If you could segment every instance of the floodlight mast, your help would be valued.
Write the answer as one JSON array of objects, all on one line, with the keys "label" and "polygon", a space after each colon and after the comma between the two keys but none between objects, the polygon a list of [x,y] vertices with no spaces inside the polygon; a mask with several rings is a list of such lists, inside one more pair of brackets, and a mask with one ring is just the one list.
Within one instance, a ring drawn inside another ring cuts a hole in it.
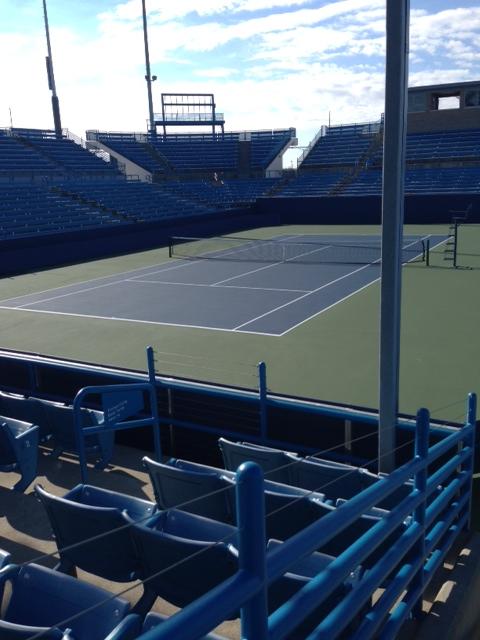
[{"label": "floodlight mast", "polygon": [[154,137],[156,137],[156,127],[154,115],[152,91],[151,83],[156,80],[156,76],[151,76],[148,39],[146,5],[145,0],[142,0],[143,31],[144,35],[145,56],[146,68],[146,73],[145,78],[147,82],[147,87],[149,111],[149,133]]},{"label": "floodlight mast", "polygon": [[400,347],[402,245],[403,241],[405,158],[407,119],[409,19],[410,0],[387,0],[386,35],[386,68],[382,212],[382,240],[380,350],[379,430],[378,439],[379,471],[391,472],[395,467],[396,430],[399,400],[399,369]]},{"label": "floodlight mast", "polygon": [[48,56],[46,58],[47,73],[49,89],[51,90],[52,94],[51,98],[55,132],[58,138],[62,138],[62,129],[60,113],[59,100],[57,95],[54,74],[50,39],[48,18],[46,0],[43,0],[43,7]]}]

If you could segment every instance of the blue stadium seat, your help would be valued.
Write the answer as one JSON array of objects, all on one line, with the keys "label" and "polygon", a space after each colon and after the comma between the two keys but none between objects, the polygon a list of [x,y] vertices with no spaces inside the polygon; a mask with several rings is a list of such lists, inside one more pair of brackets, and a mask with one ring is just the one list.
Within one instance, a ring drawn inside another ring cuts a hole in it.
[{"label": "blue stadium seat", "polygon": [[[312,491],[323,492],[329,498],[335,501],[350,499],[365,489],[381,480],[382,476],[372,473],[365,469],[354,466],[313,457],[303,458],[295,454],[287,453],[280,450],[243,442],[237,444],[220,437],[219,444],[223,456],[225,467],[232,471],[237,469],[240,464],[249,460],[257,463],[262,468],[268,479]],[[412,492],[412,485],[407,483],[404,487],[398,489],[378,504],[379,509],[390,509]],[[373,509],[370,514],[378,515]]]},{"label": "blue stadium seat", "polygon": [[[113,581],[128,582],[138,577],[138,559],[131,537],[129,524],[135,521],[144,521],[153,516],[156,510],[155,505],[148,501],[88,485],[78,485],[62,497],[54,496],[37,484],[35,490],[48,515],[60,556],[60,562],[56,568],[62,572],[76,576],[76,567]],[[97,539],[87,543],[82,542],[93,537]]]},{"label": "blue stadium seat", "polygon": [[[148,587],[159,596],[180,607],[186,606],[225,580],[233,576],[238,568],[237,560],[238,552],[230,541],[230,536],[234,536],[234,527],[226,540],[228,530],[204,534],[202,539],[198,539],[198,533],[190,528],[179,527],[175,533],[170,529],[167,534],[163,524],[157,529],[152,520],[148,527],[134,526],[133,532],[138,548],[142,564],[143,579],[148,579]],[[274,611],[306,584],[332,561],[333,557],[315,553],[299,562],[287,573],[272,584],[268,592],[268,607],[270,612]],[[313,629],[344,594],[357,585],[361,569],[337,589],[328,600],[303,622],[301,628],[288,637],[298,639],[306,637],[306,631]],[[277,547],[281,542],[271,541],[268,545],[269,552]],[[227,613],[228,618],[236,618],[239,612],[235,610]],[[168,516],[161,514],[159,520]],[[190,536],[197,534],[195,540]]]},{"label": "blue stadium seat", "polygon": [[[0,570],[0,600],[5,597],[0,616],[0,639],[5,640],[26,640],[40,634],[49,640],[105,640],[110,633],[129,612],[130,604],[100,588],[36,564],[23,566],[10,565]],[[11,586],[7,597],[6,585]]]},{"label": "blue stadium seat", "polygon": [[[58,456],[64,451],[78,452],[74,427],[74,416],[73,407],[42,399],[36,401],[43,405],[48,422],[50,426],[54,447],[53,455]],[[84,440],[87,454],[97,459],[96,467],[100,469],[106,467],[111,460],[113,454],[114,438],[114,432],[106,430],[101,433],[87,436]],[[81,412],[82,422],[83,427],[103,425],[104,421],[103,412],[82,408]]]},{"label": "blue stadium seat", "polygon": [[286,484],[291,484],[291,477],[290,468],[292,465],[292,459],[284,452],[280,450],[243,443],[235,443],[223,438],[219,438],[218,442],[223,458],[225,468],[231,471],[236,471],[243,462],[249,460],[258,464],[263,469],[266,479]]},{"label": "blue stadium seat", "polygon": [[[232,526],[195,515],[173,510],[158,513],[146,526],[135,525],[131,530],[140,563],[140,577],[147,581],[144,586],[148,601],[154,596],[163,598],[172,604],[181,607],[185,606],[233,575],[237,569],[236,551],[237,529]],[[145,612],[141,603],[134,606],[134,611],[141,614]],[[232,617],[236,617],[237,612],[233,612]]]},{"label": "blue stadium seat", "polygon": [[[161,486],[166,478],[166,483],[159,493],[161,500],[168,500],[159,504],[160,508],[179,506],[182,510],[193,511],[207,517],[217,517],[219,521],[236,525],[235,498],[235,476],[233,472],[221,470],[199,464],[173,459],[166,464],[144,459],[154,486]],[[325,495],[300,488],[265,480],[266,537],[286,540],[322,517],[334,512],[337,507],[330,501],[326,501]],[[386,511],[382,509],[372,509],[368,514],[364,515],[321,549],[321,552],[337,556],[341,553],[386,515]],[[385,550],[383,545],[379,550],[375,550],[367,561],[366,566],[371,566]],[[203,512],[195,502],[189,502],[197,497],[208,494],[213,488],[213,492],[198,502],[206,508]],[[168,467],[176,471],[170,474]],[[217,481],[212,480],[216,473]],[[339,501],[340,509],[343,502]]]},{"label": "blue stadium seat", "polygon": [[199,470],[191,470],[177,467],[172,464],[162,464],[144,456],[143,463],[148,472],[157,504],[160,509],[180,508],[186,511],[224,522],[234,522],[234,515],[231,510],[232,501],[228,498],[224,481],[217,473]]},{"label": "blue stadium seat", "polygon": [[6,472],[14,471],[21,474],[21,479],[15,484],[13,488],[18,491],[24,491],[36,477],[37,472],[39,429],[36,425],[0,415],[0,470]]}]

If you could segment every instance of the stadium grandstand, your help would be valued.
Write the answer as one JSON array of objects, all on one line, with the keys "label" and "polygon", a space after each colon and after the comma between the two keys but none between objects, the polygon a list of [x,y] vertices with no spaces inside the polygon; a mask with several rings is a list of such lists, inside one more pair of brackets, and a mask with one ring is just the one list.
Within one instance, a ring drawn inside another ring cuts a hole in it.
[{"label": "stadium grandstand", "polygon": [[[402,370],[404,392],[389,433],[395,437],[388,470],[381,452],[380,413],[377,407],[379,290],[388,256],[380,237],[386,119],[322,127],[299,158],[296,170],[283,169],[283,154],[299,145],[295,127],[229,131],[212,94],[162,94],[162,114],[151,113],[147,132],[87,130],[85,140],[60,127],[58,100],[54,104],[55,130],[10,127],[0,130],[0,242],[2,275],[0,377],[0,640],[45,638],[49,640],[223,640],[397,638],[408,640],[477,637],[480,621],[475,601],[480,573],[476,415],[480,253],[480,81],[414,87],[409,90],[405,164],[405,223],[397,260],[404,293]],[[54,88],[52,62],[47,58],[50,85]],[[443,109],[445,98],[454,99],[456,108]]]}]

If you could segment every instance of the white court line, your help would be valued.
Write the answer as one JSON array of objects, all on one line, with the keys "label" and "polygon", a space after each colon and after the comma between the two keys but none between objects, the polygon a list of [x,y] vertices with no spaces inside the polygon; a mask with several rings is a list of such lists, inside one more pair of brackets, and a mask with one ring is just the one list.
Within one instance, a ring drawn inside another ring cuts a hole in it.
[{"label": "white court line", "polygon": [[[156,265],[136,268],[131,270],[109,275],[92,278],[91,279],[67,285],[63,285],[56,287],[31,293],[14,296],[0,300],[0,304],[7,302],[9,300],[15,300],[27,297],[38,295],[52,291],[56,291],[73,287],[88,283],[106,279],[115,278],[119,276],[125,275],[146,269],[151,269]],[[176,264],[165,269],[156,270],[152,273],[148,273],[144,275],[151,275],[165,271],[169,271],[173,269],[179,268],[193,264],[190,262],[183,262],[180,264]],[[105,284],[116,284],[125,280],[124,278],[121,278]],[[81,289],[71,293],[81,293],[89,289]]]},{"label": "white court line", "polygon": [[[354,291],[321,310],[311,315],[294,325],[290,327],[282,333],[277,335],[281,337],[287,334],[298,327],[319,315],[327,311],[335,306],[340,303],[344,301],[375,283],[381,279],[380,277],[373,280],[362,287]],[[445,240],[440,241],[431,248],[435,248],[446,242],[446,238]],[[423,237],[422,236],[421,240],[425,240],[431,237],[432,233],[428,235]],[[414,244],[415,240],[413,242],[409,244]]]},{"label": "white court line", "polygon": [[161,281],[141,280],[136,278],[134,279],[128,279],[121,282],[155,284],[175,286],[205,287],[219,289],[223,288],[230,289],[245,289],[250,290],[273,291],[297,293],[306,293],[310,290],[275,288],[261,287],[254,287],[234,285],[228,285],[220,286],[212,284],[194,283],[175,282],[165,281]]},{"label": "white court line", "polygon": [[[235,330],[239,329],[258,320],[299,301],[335,283],[359,272],[372,265],[371,264],[367,264],[335,279],[310,292],[296,298],[267,312],[256,317],[249,321],[235,327]],[[406,249],[419,240],[417,239],[408,244],[401,249]],[[421,240],[427,239],[431,234],[428,235],[421,238]],[[380,258],[375,262],[378,263],[381,258]],[[378,278],[372,282],[378,281]],[[318,315],[320,312],[313,315]],[[352,293],[356,293],[356,291]]]},{"label": "white court line", "polygon": [[[265,332],[243,330],[239,329],[264,316],[259,316],[233,329],[195,325],[173,323],[124,318],[113,317],[94,315],[32,309],[26,309],[26,305],[15,307],[2,305],[0,300],[0,309],[9,310],[18,310],[26,312],[68,316],[83,318],[91,318],[103,320],[113,320],[146,324],[176,327],[219,331],[228,332],[234,332],[271,337],[280,337],[291,331],[305,322],[331,308],[340,302],[376,282],[380,278],[377,278],[360,289],[356,290],[344,298],[336,302],[327,308],[323,309],[290,328],[281,334]],[[298,300],[303,299],[318,290],[308,292],[305,296],[301,296],[290,302],[275,309],[270,311],[262,315],[267,315]],[[370,265],[365,265],[360,268],[324,285],[318,289],[319,290],[360,270]],[[71,294],[78,293],[110,284],[118,284],[126,281],[124,278],[116,281],[97,287],[71,292]],[[186,266],[193,263],[189,262],[175,265],[164,270],[158,270],[156,273]],[[45,290],[44,292],[53,291],[70,287],[76,285],[64,285]],[[116,277],[115,276],[104,276],[85,281],[85,283],[107,278]],[[145,269],[150,267],[141,267],[141,268],[130,270],[122,273],[126,274]],[[25,294],[9,299],[15,299],[34,295],[36,294]],[[443,239],[433,246],[434,248],[444,243],[447,239]],[[432,234],[420,238],[425,239],[429,238]],[[416,239],[409,244],[413,244],[419,239]],[[406,245],[406,248],[411,245]]]},{"label": "white court line", "polygon": [[223,328],[206,326],[185,324],[154,321],[136,319],[94,315],[95,314],[81,314],[69,312],[49,311],[38,309],[19,308],[4,306],[0,305],[0,309],[11,311],[18,311],[22,312],[64,316],[112,321],[129,322],[141,324],[155,325],[205,330],[235,333],[247,333],[257,335],[270,336],[277,337],[279,334],[264,332],[243,331],[238,332],[234,329]]},{"label": "white court line", "polygon": [[367,268],[367,267],[371,265],[365,265],[357,269],[341,276],[307,293],[277,307],[250,320],[237,326],[234,330],[237,330],[262,318],[274,313],[279,310],[297,302],[341,280]]},{"label": "white court line", "polygon": [[296,259],[304,256],[309,255],[318,251],[322,251],[328,248],[331,248],[332,245],[326,245],[324,247],[300,254],[297,256],[288,259],[284,261],[280,261],[249,271],[242,274],[238,275],[225,279],[213,284],[212,286],[217,286],[229,281],[240,278],[247,275],[286,263]]}]

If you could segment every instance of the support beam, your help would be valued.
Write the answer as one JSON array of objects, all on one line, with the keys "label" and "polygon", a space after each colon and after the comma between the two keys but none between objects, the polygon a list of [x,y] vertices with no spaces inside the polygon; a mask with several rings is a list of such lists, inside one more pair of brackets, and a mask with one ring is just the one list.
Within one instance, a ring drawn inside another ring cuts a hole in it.
[{"label": "support beam", "polygon": [[144,37],[146,72],[145,78],[147,82],[148,105],[149,109],[149,133],[154,137],[156,137],[156,129],[153,106],[152,87],[151,88],[152,81],[156,80],[156,76],[151,76],[148,39],[147,22],[146,9],[145,0],[142,0],[143,31]]},{"label": "support beam", "polygon": [[48,54],[46,59],[48,82],[49,88],[53,94],[51,99],[55,133],[57,138],[62,138],[62,127],[61,122],[59,100],[57,94],[54,73],[50,39],[48,18],[46,0],[43,0],[43,6],[45,29],[47,45],[47,50]]},{"label": "support beam", "polygon": [[405,154],[407,117],[408,67],[409,0],[386,0],[387,12],[386,28],[387,34],[384,142],[382,217],[381,313],[380,326],[380,381],[379,414],[379,471],[390,472],[395,468],[396,421],[398,412],[401,302],[401,252],[403,239]]}]

